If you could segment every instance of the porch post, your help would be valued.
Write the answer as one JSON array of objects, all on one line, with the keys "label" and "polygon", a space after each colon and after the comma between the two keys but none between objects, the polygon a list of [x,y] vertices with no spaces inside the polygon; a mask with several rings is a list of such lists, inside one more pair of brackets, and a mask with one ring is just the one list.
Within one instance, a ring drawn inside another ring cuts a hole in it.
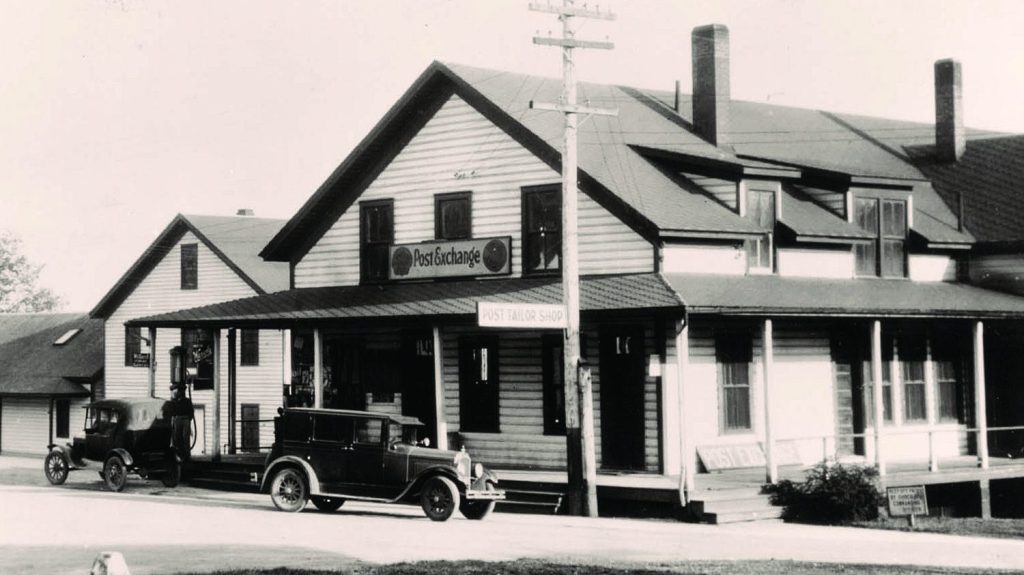
[{"label": "porch post", "polygon": [[221,454],[221,368],[220,364],[221,356],[221,329],[214,329],[212,338],[213,350],[213,408],[212,421],[213,425],[212,434],[212,457],[214,461],[219,461]]},{"label": "porch post", "polygon": [[322,351],[322,343],[321,332],[319,328],[315,328],[313,332],[314,337],[314,408],[319,409],[323,407],[322,397],[323,393],[322,386],[323,382],[322,371],[323,364]]},{"label": "porch post", "polygon": [[774,359],[773,354],[773,321],[766,318],[763,323],[762,340],[762,365],[764,414],[764,436],[766,464],[766,479],[771,485],[778,482],[778,468],[774,455],[774,432],[772,422],[772,386],[773,382],[772,375]]},{"label": "porch post", "polygon": [[282,381],[282,406],[285,405],[286,392],[285,391],[291,383],[292,360],[291,333],[291,329],[281,329],[282,344],[282,369],[281,373]]},{"label": "porch post", "polygon": [[156,350],[156,345],[157,329],[151,326],[148,330],[150,356],[149,360],[148,381],[149,397],[156,398],[156,361],[157,357]]},{"label": "porch post", "polygon": [[[679,442],[680,417],[678,395],[678,385],[679,379],[676,373],[678,369],[678,361],[673,362],[668,352],[668,334],[671,329],[678,329],[676,322],[663,321],[656,324],[660,333],[658,340],[659,361],[661,365],[660,378],[660,403],[661,413],[659,419],[659,425],[661,429],[660,456],[662,473],[667,476],[680,469],[681,464]],[[674,345],[676,332],[672,331]],[[676,357],[678,357],[678,350],[675,351]]]},{"label": "porch post", "polygon": [[988,437],[985,370],[984,345],[984,329],[983,322],[979,320],[974,323],[973,328],[974,374],[975,415],[976,427],[978,431],[977,450],[979,465],[981,469],[989,469]]},{"label": "porch post", "polygon": [[438,450],[448,450],[448,429],[445,406],[445,391],[443,371],[443,364],[444,350],[439,326],[434,325],[432,330],[433,340],[434,382],[435,411],[437,446]]},{"label": "porch post", "polygon": [[882,371],[881,326],[880,320],[874,320],[872,324],[871,345],[872,385],[873,395],[875,458],[879,476],[885,476],[886,472],[883,451],[882,433],[884,418]]},{"label": "porch post", "polygon": [[676,323],[677,375],[677,393],[679,421],[679,441],[678,448],[680,452],[680,502],[685,505],[689,494],[695,490],[695,478],[697,467],[695,454],[691,452],[689,433],[689,418],[687,414],[687,403],[685,399],[686,392],[685,388],[689,359],[689,322],[687,317],[684,320]]},{"label": "porch post", "polygon": [[929,427],[928,437],[929,459],[929,471],[934,472],[939,471],[939,464],[935,441],[935,425],[939,422],[938,413],[937,386],[932,358],[931,333],[925,339],[925,361],[924,366],[926,414]]},{"label": "porch post", "polygon": [[234,328],[229,328],[227,335],[227,343],[228,347],[227,354],[228,365],[227,374],[228,425],[227,432],[228,453],[232,455],[236,453],[236,432],[235,428],[237,424],[236,398],[237,394],[237,367],[236,369],[237,356],[236,347],[237,333]]}]

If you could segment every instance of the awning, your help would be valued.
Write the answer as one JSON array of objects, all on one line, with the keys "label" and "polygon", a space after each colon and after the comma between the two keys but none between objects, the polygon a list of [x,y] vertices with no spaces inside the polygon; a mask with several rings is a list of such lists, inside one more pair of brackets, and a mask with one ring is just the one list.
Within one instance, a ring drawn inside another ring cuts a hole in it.
[{"label": "awning", "polygon": [[1024,298],[960,283],[875,279],[813,279],[782,277],[773,275],[731,276],[721,275],[665,274],[669,283],[682,297],[690,314],[862,317],[937,317],[960,318],[1024,318]]},{"label": "awning", "polygon": [[[374,320],[438,319],[442,317],[475,316],[477,301],[512,303],[560,303],[562,298],[561,278],[547,277],[402,284],[347,286],[296,289],[146,317],[126,322],[131,327],[182,327],[199,326],[211,328],[243,327],[288,328],[311,324]],[[621,311],[675,311],[682,314],[683,303],[659,273],[585,277],[580,281],[580,304],[582,313]]]},{"label": "awning", "polygon": [[8,375],[0,374],[0,397],[90,397],[90,390],[85,386],[62,377],[52,376],[28,376],[21,374]]}]

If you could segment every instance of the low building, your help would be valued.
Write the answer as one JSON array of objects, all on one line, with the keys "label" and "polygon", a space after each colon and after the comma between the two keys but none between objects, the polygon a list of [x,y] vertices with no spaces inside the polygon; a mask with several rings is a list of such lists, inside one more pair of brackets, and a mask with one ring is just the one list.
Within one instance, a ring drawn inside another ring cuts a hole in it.
[{"label": "low building", "polygon": [[49,445],[69,441],[74,434],[81,431],[86,416],[81,407],[103,392],[103,335],[102,322],[89,319],[85,314],[43,313],[39,314],[0,314],[0,452],[37,455],[46,454]]}]

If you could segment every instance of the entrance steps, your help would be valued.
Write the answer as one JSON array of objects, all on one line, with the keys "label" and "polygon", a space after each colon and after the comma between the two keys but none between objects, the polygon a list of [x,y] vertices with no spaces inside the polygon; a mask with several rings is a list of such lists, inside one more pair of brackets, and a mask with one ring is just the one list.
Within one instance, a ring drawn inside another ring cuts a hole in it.
[{"label": "entrance steps", "polygon": [[769,494],[762,493],[761,487],[734,487],[730,488],[697,490],[690,494],[687,510],[691,517],[702,523],[719,524],[752,521],[780,521],[783,508],[772,505]]}]

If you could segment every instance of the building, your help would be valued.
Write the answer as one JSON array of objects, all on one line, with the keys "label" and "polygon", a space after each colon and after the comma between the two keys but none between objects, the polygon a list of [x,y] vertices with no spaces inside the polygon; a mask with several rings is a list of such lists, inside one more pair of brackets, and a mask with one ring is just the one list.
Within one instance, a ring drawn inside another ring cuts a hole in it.
[{"label": "building", "polygon": [[[580,127],[579,228],[583,354],[592,372],[600,488],[653,488],[697,498],[705,482],[731,470],[758,469],[754,484],[826,457],[927,471],[954,464],[988,468],[997,455],[1005,462],[1022,416],[1009,416],[989,432],[987,398],[1016,387],[1020,372],[985,371],[1000,335],[1024,317],[1024,299],[967,282],[977,240],[920,159],[871,133],[930,132],[932,161],[945,158],[943,134],[962,119],[956,106],[935,127],[730,100],[727,29],[716,25],[694,29],[694,95],[581,83],[580,99],[618,107],[618,117],[591,117]],[[557,80],[434,62],[260,253],[267,261],[288,262],[291,288],[284,292],[144,317],[128,324],[147,328],[291,329],[289,403],[396,411],[424,419],[441,445],[462,445],[513,478],[557,477],[566,467],[559,331],[480,328],[477,302],[554,303],[560,301],[560,115],[532,109],[529,101],[556,101],[562,87]],[[228,388],[248,385],[241,375],[224,379]],[[939,81],[939,92],[955,87],[952,79]]]},{"label": "building", "polygon": [[0,452],[39,455],[46,454],[49,445],[69,441],[74,434],[81,431],[85,414],[80,408],[103,391],[103,335],[102,322],[91,320],[84,314],[43,313],[39,314],[0,314]]},{"label": "building", "polygon": [[[240,216],[177,215],[91,311],[90,316],[104,321],[106,380],[105,397],[114,398],[153,395],[169,398],[171,348],[181,346],[186,350],[187,364],[194,376],[193,399],[196,410],[196,454],[212,452],[214,409],[219,405],[222,437],[229,438],[228,429],[234,428],[234,445],[224,446],[230,451],[241,450],[254,451],[272,442],[272,416],[281,403],[282,332],[275,330],[244,330],[231,336],[236,351],[224,355],[215,367],[209,354],[213,345],[207,331],[163,329],[148,333],[125,324],[128,320],[155,313],[271,293],[288,288],[288,266],[264,261],[257,255],[262,246],[279,231],[283,221],[251,217],[248,210],[240,210]],[[223,372],[237,370],[248,384],[234,397],[216,397],[212,392],[212,378],[217,369]],[[222,336],[222,349],[229,349],[227,331]]]}]

